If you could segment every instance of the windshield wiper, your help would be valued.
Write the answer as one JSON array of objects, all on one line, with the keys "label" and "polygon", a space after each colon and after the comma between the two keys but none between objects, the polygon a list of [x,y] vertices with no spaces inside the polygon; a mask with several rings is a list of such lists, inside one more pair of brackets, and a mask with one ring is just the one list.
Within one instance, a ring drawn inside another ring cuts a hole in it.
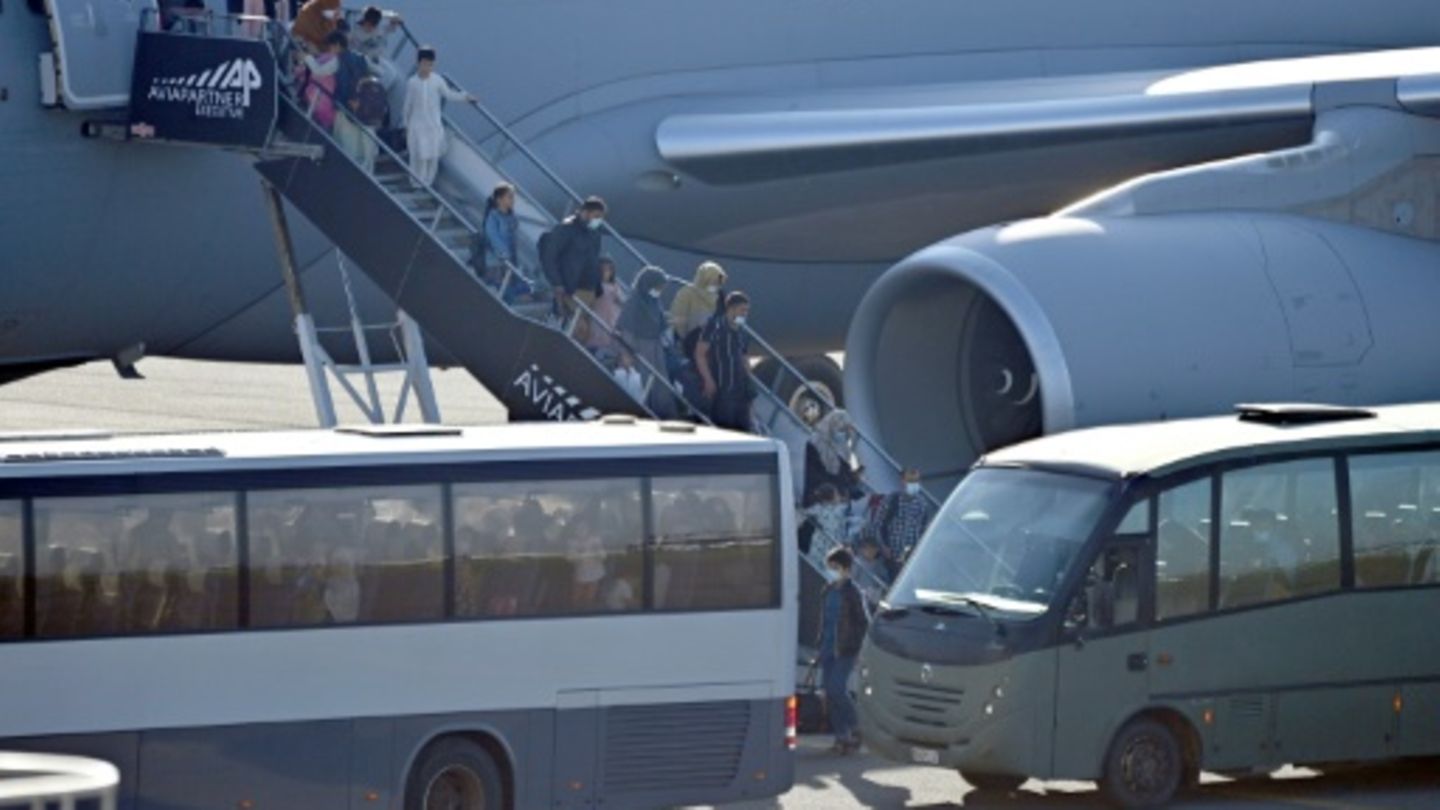
[{"label": "windshield wiper", "polygon": [[938,604],[933,602],[921,607],[925,612],[937,615],[965,615],[951,607],[950,604],[959,604],[971,608],[975,614],[987,621],[991,626],[994,633],[998,638],[1006,635],[1004,627],[996,620],[990,607],[978,600],[966,595],[947,593],[939,597],[943,602]]}]

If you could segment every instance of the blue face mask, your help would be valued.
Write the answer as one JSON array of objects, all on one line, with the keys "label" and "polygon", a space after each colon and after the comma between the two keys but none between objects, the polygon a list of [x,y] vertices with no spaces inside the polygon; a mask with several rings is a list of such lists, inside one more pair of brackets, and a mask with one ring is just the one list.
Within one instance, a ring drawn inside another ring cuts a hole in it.
[{"label": "blue face mask", "polygon": [[587,220],[587,226],[589,230],[593,231],[597,230],[601,227],[603,220],[599,218]]}]

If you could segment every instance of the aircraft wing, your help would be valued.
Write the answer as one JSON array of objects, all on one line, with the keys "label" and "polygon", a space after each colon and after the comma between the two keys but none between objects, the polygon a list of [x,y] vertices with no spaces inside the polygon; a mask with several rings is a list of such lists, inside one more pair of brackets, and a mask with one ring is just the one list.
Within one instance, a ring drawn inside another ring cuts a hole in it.
[{"label": "aircraft wing", "polygon": [[1440,113],[1440,48],[1415,48],[1239,63],[1193,70],[1117,75],[1067,76],[1007,83],[974,82],[933,89],[917,98],[913,90],[836,98],[767,99],[764,104],[782,109],[674,114],[662,120],[656,132],[657,149],[670,164],[713,182],[736,182],[760,176],[862,164],[911,160],[966,151],[1015,150],[1176,130],[1180,131],[1307,121],[1313,115],[1316,86],[1394,80],[1396,102],[1416,112]]}]

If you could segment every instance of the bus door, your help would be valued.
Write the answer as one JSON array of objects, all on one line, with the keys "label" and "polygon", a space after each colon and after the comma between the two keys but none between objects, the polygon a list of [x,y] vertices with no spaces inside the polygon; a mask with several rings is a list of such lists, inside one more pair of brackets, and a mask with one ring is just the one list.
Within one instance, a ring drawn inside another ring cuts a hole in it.
[{"label": "bus door", "polygon": [[1112,736],[1129,716],[1144,706],[1148,698],[1150,657],[1148,631],[1142,619],[1146,577],[1142,576],[1148,552],[1149,501],[1135,505],[1116,533],[1089,562],[1087,574],[1069,602],[1063,631],[1064,637],[1057,651],[1056,716],[1053,755],[1053,773],[1060,777],[1092,778],[1097,775]]},{"label": "bus door", "polygon": [[[45,56],[45,71],[53,71],[57,94],[53,101],[73,110],[88,110],[126,107],[129,101],[136,47],[144,13],[155,8],[155,0],[45,0],[45,9],[49,19],[54,52]],[[41,78],[47,87],[49,76]]]}]

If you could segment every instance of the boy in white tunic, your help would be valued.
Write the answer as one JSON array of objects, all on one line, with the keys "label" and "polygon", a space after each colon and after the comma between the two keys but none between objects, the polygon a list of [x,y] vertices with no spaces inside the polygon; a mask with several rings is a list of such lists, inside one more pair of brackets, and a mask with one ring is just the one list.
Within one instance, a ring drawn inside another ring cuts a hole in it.
[{"label": "boy in white tunic", "polygon": [[442,117],[442,99],[454,101],[474,101],[473,96],[450,88],[444,78],[434,72],[436,53],[433,48],[425,47],[418,51],[417,73],[408,80],[402,116],[407,130],[407,143],[412,169],[424,186],[433,184],[445,146],[445,133]]}]

